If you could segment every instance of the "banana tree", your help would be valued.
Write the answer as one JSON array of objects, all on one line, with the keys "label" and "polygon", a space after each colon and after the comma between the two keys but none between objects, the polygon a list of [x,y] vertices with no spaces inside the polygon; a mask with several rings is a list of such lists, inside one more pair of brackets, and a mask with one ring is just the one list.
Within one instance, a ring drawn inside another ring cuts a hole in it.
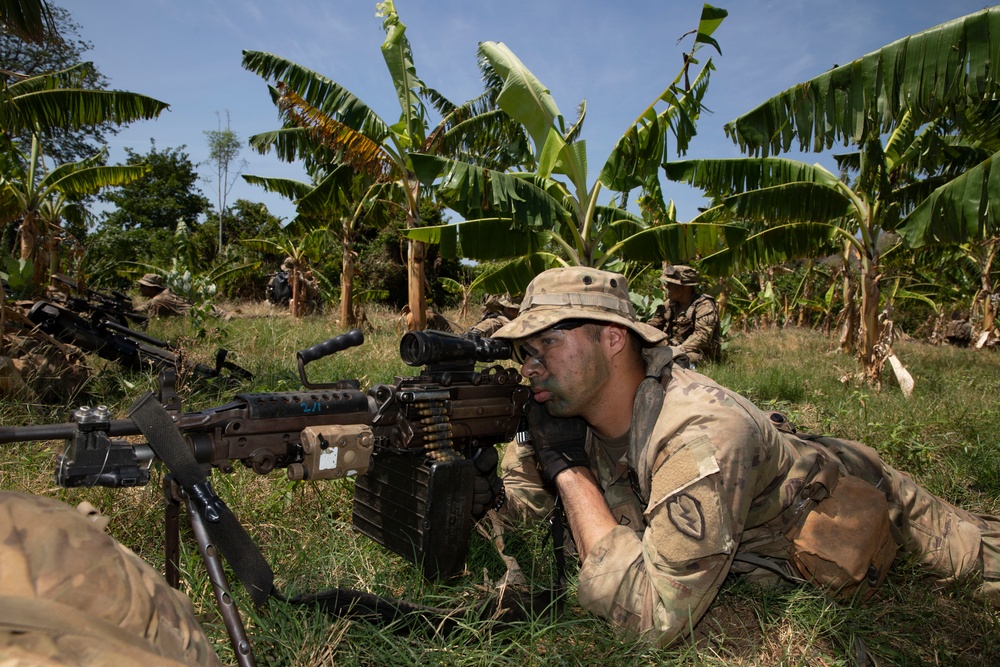
[{"label": "banana tree", "polygon": [[[407,229],[420,227],[421,182],[414,177],[411,154],[417,151],[470,156],[505,167],[522,156],[509,152],[504,148],[518,145],[516,130],[491,104],[490,92],[463,105],[454,105],[418,78],[404,25],[399,18],[392,0],[376,4],[386,35],[381,51],[392,78],[400,107],[400,118],[393,124],[385,121],[346,88],[319,74],[269,53],[244,51],[243,67],[277,83],[271,91],[285,125],[282,132],[251,139],[253,145],[274,147],[281,160],[303,158],[309,166],[325,160],[346,165],[380,183],[389,183],[399,192],[394,198],[404,202]],[[426,305],[424,269],[426,245],[415,238],[408,243],[408,296],[413,328],[424,329]],[[430,126],[431,110],[424,100],[446,115],[437,126]],[[321,156],[311,154],[319,146]]]},{"label": "banana tree", "polygon": [[5,169],[0,175],[0,202],[4,202],[0,214],[0,223],[21,219],[20,257],[34,264],[34,282],[37,287],[45,281],[46,266],[39,256],[44,244],[50,244],[62,232],[57,226],[43,231],[38,225],[46,220],[46,206],[50,209],[55,201],[76,198],[96,193],[105,188],[123,185],[141,178],[149,169],[145,166],[105,166],[106,151],[80,161],[60,165],[47,172],[38,135],[34,133],[29,154],[5,162]]},{"label": "banana tree", "polygon": [[82,75],[92,66],[87,62],[63,70],[24,78],[6,85],[0,93],[0,135],[8,144],[12,135],[25,130],[44,133],[47,128],[56,127],[73,129],[106,123],[121,124],[156,118],[169,105],[146,96],[126,91],[111,91],[81,88]]},{"label": "banana tree", "polygon": [[292,291],[289,307],[292,317],[300,317],[305,314],[306,300],[302,292],[309,271],[316,272],[311,266],[318,262],[329,250],[331,236],[327,228],[315,228],[303,234],[288,233],[284,229],[278,236],[271,238],[245,239],[240,242],[253,250],[282,255],[290,259],[289,284]]},{"label": "banana tree", "polygon": [[[899,218],[913,205],[912,188],[904,191],[895,177],[916,159],[915,129],[971,106],[982,105],[997,93],[999,64],[989,51],[990,40],[1000,39],[1000,8],[992,8],[902,39],[778,94],[725,126],[728,135],[755,158],[740,160],[708,160],[664,165],[669,178],[699,185],[711,193],[729,195],[722,204],[701,217],[718,220],[721,214],[765,226],[764,231],[739,246],[727,249],[719,259],[730,261],[739,257],[752,260],[763,253],[785,252],[791,256],[810,256],[809,239],[804,247],[772,242],[784,223],[797,232],[812,224],[819,239],[840,236],[846,249],[853,249],[862,265],[861,345],[858,350],[868,379],[875,382],[881,361],[874,354],[879,335],[879,234],[899,227]],[[795,140],[800,150],[823,151],[838,142],[858,146],[859,176],[850,187],[821,167],[768,156],[790,149]]]},{"label": "banana tree", "polygon": [[24,39],[39,43],[43,40],[46,27],[52,24],[51,10],[45,0],[0,0],[0,22],[6,28]]},{"label": "banana tree", "polygon": [[321,178],[315,185],[289,179],[272,178],[244,175],[246,181],[287,197],[296,203],[297,215],[285,229],[288,235],[304,235],[321,227],[338,238],[342,250],[340,323],[343,328],[350,328],[356,325],[355,307],[353,302],[356,252],[353,246],[362,224],[379,224],[381,196],[394,194],[394,189],[387,183],[372,183],[370,178],[343,164]]},{"label": "banana tree", "polygon": [[[478,54],[504,82],[497,101],[501,109],[524,127],[533,144],[535,169],[525,173],[505,173],[465,161],[424,154],[411,156],[415,171],[422,184],[435,186],[439,200],[466,218],[458,224],[407,230],[408,238],[441,244],[442,255],[484,260],[506,260],[494,271],[481,275],[474,284],[493,292],[520,293],[536,274],[553,266],[570,264],[621,269],[621,260],[684,259],[718,243],[718,228],[710,228],[715,235],[709,240],[708,227],[699,235],[696,227],[676,224],[659,190],[657,167],[666,158],[668,134],[675,136],[677,154],[683,153],[693,135],[713,66],[710,58],[695,76],[690,75],[698,49],[707,44],[719,48],[712,35],[728,12],[705,4],[693,46],[674,81],[634,120],[608,157],[596,182],[588,180],[586,142],[579,139],[586,108],[581,104],[578,121],[568,125],[549,91],[504,43],[482,43]],[[651,215],[634,214],[626,210],[626,195],[635,188],[642,188],[644,207]],[[625,245],[627,238],[654,226],[663,228],[657,241],[641,245]],[[620,195],[606,204],[600,203],[604,188]]]},{"label": "banana tree", "polygon": [[973,301],[973,311],[977,305],[982,308],[980,326],[983,331],[992,331],[995,320],[995,305],[991,297],[995,288],[993,281],[994,264],[1000,245],[1000,223],[995,212],[1000,204],[1000,121],[1000,101],[993,100],[986,106],[970,111],[963,115],[955,133],[943,138],[952,140],[946,147],[956,159],[974,163],[959,176],[939,186],[906,217],[897,230],[908,247],[915,249],[949,246],[976,265],[980,278],[980,287]]}]

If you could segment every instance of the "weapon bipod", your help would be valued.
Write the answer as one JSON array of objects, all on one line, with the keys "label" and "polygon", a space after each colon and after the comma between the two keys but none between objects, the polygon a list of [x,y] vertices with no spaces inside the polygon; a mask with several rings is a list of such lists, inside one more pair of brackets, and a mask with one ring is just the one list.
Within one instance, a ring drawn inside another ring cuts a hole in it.
[{"label": "weapon bipod", "polygon": [[211,582],[219,611],[223,618],[239,667],[256,667],[256,663],[239,610],[234,601],[217,547],[211,540],[202,518],[191,500],[174,480],[172,475],[167,474],[164,479],[165,578],[170,586],[179,589],[179,518],[181,501],[186,502],[188,517],[201,555]]}]

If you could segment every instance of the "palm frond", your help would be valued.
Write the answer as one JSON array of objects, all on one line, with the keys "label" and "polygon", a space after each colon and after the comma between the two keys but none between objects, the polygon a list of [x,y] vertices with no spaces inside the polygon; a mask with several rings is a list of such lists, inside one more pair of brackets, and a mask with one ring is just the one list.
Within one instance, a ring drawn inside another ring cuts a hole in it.
[{"label": "palm frond", "polygon": [[638,261],[684,263],[712,254],[723,248],[740,244],[747,238],[748,232],[744,227],[737,225],[725,225],[705,223],[675,223],[661,225],[630,235],[620,233],[621,240],[609,249],[608,254],[616,254],[625,259]]},{"label": "palm frond", "polygon": [[822,151],[838,143],[860,145],[894,129],[908,110],[917,126],[937,117],[976,107],[995,97],[1000,86],[1000,7],[992,7],[901,39],[786,90],[725,125],[725,132],[745,151],[763,156],[789,150],[795,141],[802,151]]},{"label": "palm frond", "polygon": [[918,206],[897,226],[896,231],[910,248],[945,243],[962,243],[987,237],[1000,233],[1000,227],[995,211],[1000,210],[1000,153],[996,153],[989,159],[937,189]]},{"label": "palm frond", "polygon": [[242,177],[247,183],[261,187],[268,192],[278,194],[294,202],[306,196],[314,188],[311,184],[291,179],[271,177],[264,177],[247,174],[243,174]]},{"label": "palm frond", "polygon": [[392,133],[389,127],[374,111],[347,89],[314,71],[272,54],[256,51],[243,51],[243,67],[267,80],[282,83],[286,89],[291,91],[322,113],[359,132],[376,142],[382,141]]},{"label": "palm frond", "polygon": [[824,222],[851,217],[854,211],[854,202],[842,189],[822,184],[807,182],[796,182],[749,191],[724,198],[721,205],[712,208],[698,215],[692,222],[714,222],[730,220],[752,221],[757,223],[772,224],[795,222]]},{"label": "palm frond", "polygon": [[382,144],[373,140],[361,132],[327,115],[300,97],[293,91],[278,83],[278,89],[282,93],[279,102],[279,107],[289,123],[307,129],[313,140],[340,155],[342,161],[358,171],[366,174],[375,180],[394,180],[400,176],[400,166],[386,150]]},{"label": "palm frond", "polygon": [[468,220],[502,217],[510,219],[524,228],[550,228],[562,221],[568,221],[572,215],[552,195],[532,180],[505,173],[483,169],[471,164],[423,154],[413,154],[411,158],[416,176],[425,186],[436,183],[437,198]]},{"label": "palm frond", "polygon": [[686,183],[703,190],[711,196],[725,196],[792,183],[810,183],[832,188],[839,184],[839,179],[823,167],[784,158],[733,158],[729,159],[706,159],[677,161],[664,164],[663,168],[667,178],[674,181]]},{"label": "palm frond", "polygon": [[0,104],[0,124],[6,132],[16,133],[25,130],[33,130],[37,127],[61,127],[74,129],[107,123],[126,124],[134,121],[153,119],[169,106],[150,97],[130,92],[59,88],[38,90],[17,95]]},{"label": "palm frond", "polygon": [[411,148],[423,145],[425,132],[428,124],[426,111],[421,101],[421,93],[425,87],[424,83],[417,75],[410,43],[406,36],[406,26],[400,19],[392,3],[381,3],[378,8],[383,19],[383,26],[386,36],[381,48],[383,58],[389,70],[401,109],[401,121],[405,129],[405,138]]},{"label": "palm frond", "polygon": [[751,271],[778,265],[791,260],[818,257],[836,252],[842,239],[838,226],[819,223],[795,223],[783,225],[772,226],[756,234],[750,236],[740,243],[730,244],[725,248],[702,259],[698,264],[706,274],[714,276],[727,276],[744,271]]},{"label": "palm frond", "polygon": [[532,279],[540,273],[551,268],[555,268],[566,265],[565,261],[556,255],[538,252],[512,261],[482,273],[477,277],[469,287],[470,291],[477,289],[481,289],[489,293],[498,294],[506,293],[513,294],[522,294]]}]

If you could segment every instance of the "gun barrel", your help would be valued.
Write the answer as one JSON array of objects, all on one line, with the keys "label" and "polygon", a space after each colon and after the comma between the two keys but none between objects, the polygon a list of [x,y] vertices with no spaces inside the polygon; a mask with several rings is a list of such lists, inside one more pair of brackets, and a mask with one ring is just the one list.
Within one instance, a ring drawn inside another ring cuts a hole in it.
[{"label": "gun barrel", "polygon": [[[29,441],[38,441],[66,439],[72,439],[77,431],[77,423],[71,423],[4,427],[0,427],[0,444]],[[140,435],[141,431],[132,420],[125,419],[123,420],[111,420],[107,431],[109,436],[116,437],[134,435]]]},{"label": "gun barrel", "polygon": [[145,334],[109,321],[103,321],[101,325],[111,330],[140,340],[154,346],[166,349],[174,349],[168,342],[160,340]]}]

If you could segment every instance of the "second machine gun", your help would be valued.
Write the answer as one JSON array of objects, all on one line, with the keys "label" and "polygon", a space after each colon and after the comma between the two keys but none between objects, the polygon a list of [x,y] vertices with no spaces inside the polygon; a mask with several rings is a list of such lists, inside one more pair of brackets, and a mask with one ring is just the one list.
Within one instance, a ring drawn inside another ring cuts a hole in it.
[{"label": "second machine gun", "polygon": [[[476,371],[477,363],[510,359],[512,350],[506,341],[432,331],[408,332],[400,341],[400,357],[408,366],[423,367],[420,373],[362,391],[358,379],[316,384],[307,379],[305,365],[325,356],[364,343],[361,331],[356,329],[297,353],[302,392],[238,393],[232,402],[193,413],[183,413],[168,371],[161,375],[159,399],[198,462],[207,473],[214,469],[229,473],[237,462],[262,476],[283,467],[292,480],[333,480],[356,475],[352,516],[357,530],[419,566],[427,578],[448,578],[463,570],[473,523],[472,504],[476,472],[474,460],[483,450],[514,439],[531,393],[516,370],[496,365]],[[133,419],[111,419],[106,408],[79,408],[72,423],[21,427],[0,427],[0,442],[65,439],[68,443],[57,459],[56,482],[63,487],[99,486],[124,487],[147,484],[153,449],[117,439],[141,433]],[[168,581],[171,573],[171,538],[168,534]]]},{"label": "second machine gun", "polygon": [[[100,309],[94,310],[87,318],[70,309],[48,301],[36,301],[27,313],[27,318],[43,331],[61,342],[75,345],[81,349],[117,363],[130,370],[139,371],[150,369],[176,369],[181,362],[181,351],[175,346],[144,333],[124,326]],[[200,379],[222,378],[233,382],[252,378],[250,372],[227,359],[228,350],[221,348],[217,351],[214,368],[198,363],[185,364],[193,377]]]}]

